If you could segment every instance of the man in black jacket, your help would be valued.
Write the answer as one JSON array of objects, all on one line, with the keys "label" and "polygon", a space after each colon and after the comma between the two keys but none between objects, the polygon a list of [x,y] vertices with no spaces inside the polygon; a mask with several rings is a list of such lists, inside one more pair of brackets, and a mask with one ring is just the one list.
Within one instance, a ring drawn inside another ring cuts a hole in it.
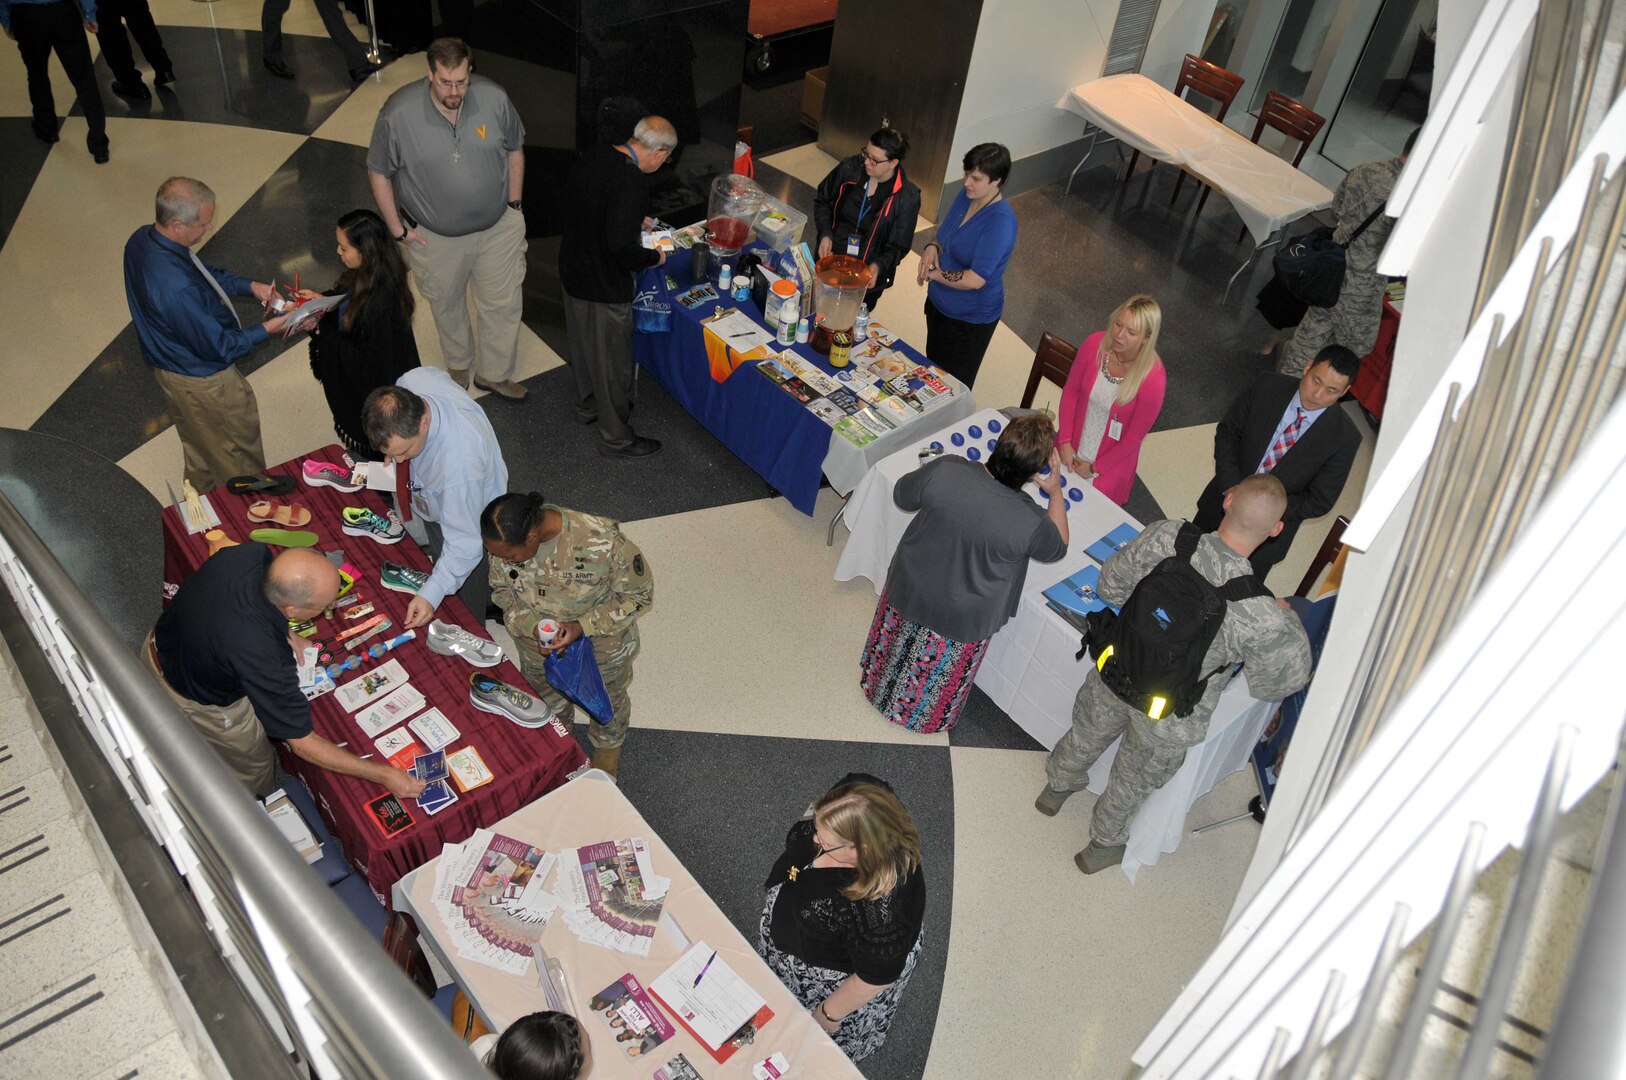
[{"label": "man in black jacket", "polygon": [[1339,498],[1362,440],[1352,420],[1336,405],[1358,374],[1360,359],[1349,349],[1334,345],[1322,349],[1300,379],[1277,373],[1262,375],[1232,401],[1215,434],[1215,475],[1199,499],[1194,523],[1208,532],[1219,526],[1225,493],[1250,474],[1269,473],[1281,480],[1288,498],[1281,533],[1262,542],[1249,559],[1261,580],[1271,568],[1285,557],[1301,521],[1327,514]]},{"label": "man in black jacket", "polygon": [[564,221],[559,260],[571,364],[577,388],[577,420],[583,424],[598,424],[604,456],[638,458],[655,453],[662,445],[656,440],[636,435],[629,424],[634,373],[632,304],[638,271],[665,263],[665,252],[643,248],[641,235],[650,202],[646,176],[664,165],[678,141],[674,127],[661,116],[646,116],[636,124],[632,138],[621,144],[600,143],[583,153],[572,167],[564,190]]},{"label": "man in black jacket", "polygon": [[898,264],[911,249],[922,196],[918,187],[906,177],[902,164],[910,143],[906,135],[887,126],[875,131],[861,153],[839,163],[822,181],[816,191],[814,221],[818,236],[817,255],[820,259],[832,253],[854,255],[868,264],[872,278],[865,300],[872,312],[882,292],[892,284]]}]

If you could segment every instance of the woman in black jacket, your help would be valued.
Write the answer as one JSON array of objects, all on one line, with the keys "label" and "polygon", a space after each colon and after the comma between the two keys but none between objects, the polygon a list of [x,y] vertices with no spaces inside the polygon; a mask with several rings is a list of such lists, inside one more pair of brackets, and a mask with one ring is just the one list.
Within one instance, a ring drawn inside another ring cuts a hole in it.
[{"label": "woman in black jacket", "polygon": [[839,163],[822,181],[816,191],[814,221],[818,237],[817,258],[832,254],[853,254],[869,265],[871,280],[865,301],[873,312],[882,291],[892,284],[897,266],[912,247],[921,199],[920,189],[906,177],[902,164],[909,146],[907,135],[885,126],[874,133],[860,153]]},{"label": "woman in black jacket", "polygon": [[[365,437],[361,415],[363,402],[372,389],[393,384],[401,374],[421,364],[411,323],[415,303],[408,282],[408,268],[397,244],[391,239],[381,218],[371,210],[354,210],[340,217],[336,230],[337,253],[346,270],[326,295],[343,295],[346,299],[319,319],[310,342],[311,372],[322,385],[340,442],[357,459],[382,460]],[[301,300],[320,295],[307,290],[300,294]]]}]

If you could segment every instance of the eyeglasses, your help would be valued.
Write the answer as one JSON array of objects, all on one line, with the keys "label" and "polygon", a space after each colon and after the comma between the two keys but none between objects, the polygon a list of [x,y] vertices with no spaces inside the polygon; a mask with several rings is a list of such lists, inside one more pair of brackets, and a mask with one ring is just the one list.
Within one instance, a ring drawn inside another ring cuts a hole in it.
[{"label": "eyeglasses", "polygon": [[884,157],[877,158],[870,156],[866,150],[861,150],[860,155],[867,164],[879,167],[889,162],[891,159]]}]

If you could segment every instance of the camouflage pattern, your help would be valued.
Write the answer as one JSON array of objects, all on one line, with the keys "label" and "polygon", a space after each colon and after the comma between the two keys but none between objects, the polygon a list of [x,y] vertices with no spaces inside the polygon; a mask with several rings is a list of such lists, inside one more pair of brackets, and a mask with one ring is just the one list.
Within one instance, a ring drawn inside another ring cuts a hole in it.
[{"label": "camouflage pattern", "polygon": [[[1080,791],[1088,785],[1088,770],[1120,734],[1124,737],[1110,773],[1107,789],[1097,801],[1092,818],[1091,840],[1104,847],[1125,843],[1133,816],[1147,796],[1168,781],[1182,765],[1187,749],[1205,740],[1212,711],[1231,678],[1225,671],[1210,678],[1202,699],[1190,715],[1154,721],[1116,697],[1102,682],[1092,665],[1075,700],[1071,727],[1046,759],[1048,786],[1057,791]],[[1205,671],[1244,663],[1250,692],[1259,699],[1283,698],[1307,684],[1312,668],[1309,642],[1297,615],[1280,607],[1272,597],[1264,596],[1233,602],[1205,658]],[[1121,607],[1140,580],[1173,551],[1180,520],[1155,522],[1105,564],[1097,585],[1101,599]],[[1192,565],[1215,586],[1253,571],[1248,562],[1211,533],[1200,538]]]},{"label": "camouflage pattern", "polygon": [[[1300,376],[1321,349],[1330,344],[1341,344],[1364,358],[1373,348],[1379,330],[1386,277],[1376,272],[1376,263],[1396,219],[1381,214],[1346,251],[1346,272],[1337,303],[1331,308],[1310,307],[1283,353],[1281,371]],[[1336,224],[1333,238],[1343,244],[1375,208],[1386,202],[1401,171],[1399,158],[1359,165],[1348,173],[1335,192],[1333,208]]]},{"label": "camouflage pattern", "polygon": [[578,621],[591,642],[614,712],[609,725],[587,722],[588,735],[595,749],[621,746],[630,722],[630,686],[633,660],[641,647],[636,621],[653,604],[653,582],[649,567],[639,548],[622,533],[617,521],[550,505],[564,519],[561,533],[525,563],[515,564],[493,557],[490,562],[491,601],[504,611],[504,624],[514,640],[523,676],[564,723],[573,721],[574,705],[548,684],[534,628],[545,617],[562,624]]}]

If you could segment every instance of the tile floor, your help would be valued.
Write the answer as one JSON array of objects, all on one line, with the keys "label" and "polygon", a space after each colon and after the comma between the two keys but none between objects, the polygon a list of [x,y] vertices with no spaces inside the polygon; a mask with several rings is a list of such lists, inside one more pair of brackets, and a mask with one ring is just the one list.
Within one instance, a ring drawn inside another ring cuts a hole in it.
[{"label": "tile floor", "polygon": [[[656,570],[658,602],[646,622],[634,693],[638,709],[625,763],[627,790],[741,927],[751,926],[782,830],[829,782],[858,767],[896,781],[926,833],[931,900],[928,951],[888,1046],[864,1067],[870,1077],[983,1078],[994,1064],[1014,1076],[1122,1077],[1130,1051],[1216,939],[1257,835],[1251,822],[1192,838],[1134,885],[1110,873],[1085,879],[1069,859],[1084,840],[1087,797],[1050,822],[1030,809],[1042,779],[1042,751],[981,697],[953,737],[915,737],[880,720],[857,693],[854,667],[874,601],[867,583],[835,584],[822,529],[836,501],[825,491],[815,520],[796,515],[645,379],[641,408],[672,449],[639,469],[582,452],[579,429],[568,423],[555,333],[529,318],[519,372],[534,391],[525,406],[487,402],[507,448],[511,473],[575,506],[621,516]],[[408,57],[353,91],[314,18],[289,16],[290,62],[302,72],[297,85],[265,84],[257,60],[257,3],[154,0],[182,81],[146,110],[109,98],[113,164],[93,167],[76,117],[49,153],[26,138],[23,75],[14,49],[0,49],[0,126],[26,143],[0,167],[0,271],[1,372],[8,378],[0,423],[74,438],[121,466],[156,497],[180,477],[179,444],[134,350],[120,276],[121,243],[151,215],[150,193],[169,174],[199,175],[220,193],[217,224],[203,257],[263,278],[336,275],[329,223],[345,208],[370,205],[359,163],[379,102],[421,71],[422,57]],[[1167,205],[1168,169],[1120,187],[1105,169],[1082,175],[1071,197],[1051,186],[1013,199],[1023,234],[1010,277],[1011,301],[975,390],[983,404],[1016,403],[1041,329],[1081,339],[1127,294],[1150,289],[1165,303],[1171,402],[1144,451],[1137,513],[1185,515],[1206,479],[1211,430],[1233,388],[1264,366],[1265,325],[1237,295],[1221,306],[1222,285],[1240,259],[1234,214],[1214,198],[1199,221]],[[269,343],[245,363],[260,400],[268,457],[278,461],[331,439],[301,341]],[[804,204],[832,161],[810,143],[764,159]],[[912,255],[878,317],[916,343],[925,335]],[[1246,774],[1236,774],[1193,808],[1193,826],[1239,813],[1253,792]],[[1323,528],[1313,523],[1270,584],[1290,591]],[[439,363],[439,345],[422,304],[417,337],[426,363]],[[157,1036],[143,1054],[162,1062],[176,1048]],[[127,971],[116,957],[96,976],[113,986]],[[1346,509],[1360,492],[1360,474],[1346,488]],[[1065,1015],[1023,1002],[1065,1002]]]}]

